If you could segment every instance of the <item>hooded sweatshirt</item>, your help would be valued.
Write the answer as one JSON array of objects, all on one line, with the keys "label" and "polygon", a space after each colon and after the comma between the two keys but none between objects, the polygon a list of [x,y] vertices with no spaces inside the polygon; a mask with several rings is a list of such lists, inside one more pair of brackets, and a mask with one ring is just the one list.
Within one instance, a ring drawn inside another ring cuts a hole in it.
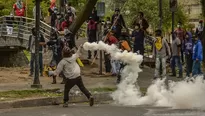
[{"label": "hooded sweatshirt", "polygon": [[79,48],[77,52],[70,57],[66,58],[63,58],[58,65],[57,68],[54,73],[58,75],[59,74],[63,71],[63,75],[64,74],[66,78],[70,79],[74,79],[80,76],[81,75],[81,71],[79,66],[77,62],[76,61],[78,57],[79,59],[81,48]]},{"label": "hooded sweatshirt", "polygon": [[194,53],[193,52],[193,47],[192,36],[191,32],[187,32],[188,37],[189,35],[188,40],[186,37],[185,41],[184,48],[183,46],[185,54],[188,54],[186,55]]}]

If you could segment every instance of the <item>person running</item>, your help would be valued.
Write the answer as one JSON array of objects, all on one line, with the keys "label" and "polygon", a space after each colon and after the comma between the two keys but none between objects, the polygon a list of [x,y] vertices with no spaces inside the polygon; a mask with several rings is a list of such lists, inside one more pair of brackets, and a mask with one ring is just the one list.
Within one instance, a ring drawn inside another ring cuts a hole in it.
[{"label": "person running", "polygon": [[80,56],[82,52],[82,44],[78,49],[76,53],[74,54],[73,55],[73,51],[67,47],[64,47],[63,52],[63,58],[58,65],[56,70],[54,72],[54,76],[56,76],[60,74],[63,70],[63,72],[66,78],[66,80],[64,88],[64,103],[63,107],[68,107],[69,95],[70,90],[73,86],[77,85],[79,88],[86,96],[89,100],[90,104],[90,106],[93,106],[94,104],[94,99],[90,92],[86,89],[83,83],[83,81],[81,75],[81,71],[79,66],[76,61]]},{"label": "person running", "polygon": [[162,36],[162,32],[161,30],[157,30],[155,32],[156,34],[156,38],[153,44],[153,58],[155,58],[155,70],[154,79],[160,78],[159,77],[159,75],[161,71],[160,72],[160,67],[162,67],[162,75],[160,76],[165,77],[166,77],[166,63],[167,57],[168,59],[171,55],[170,49],[168,44],[166,40],[165,39],[164,40]]}]

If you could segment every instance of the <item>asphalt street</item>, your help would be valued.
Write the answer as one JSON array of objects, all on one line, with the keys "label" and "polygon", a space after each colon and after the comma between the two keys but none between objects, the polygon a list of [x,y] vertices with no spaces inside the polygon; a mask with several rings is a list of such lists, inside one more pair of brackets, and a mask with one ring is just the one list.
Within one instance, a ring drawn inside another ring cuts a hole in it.
[{"label": "asphalt street", "polygon": [[168,108],[157,107],[145,106],[137,106],[131,107],[114,105],[110,104],[105,104],[95,105],[94,107],[90,107],[86,104],[69,104],[71,105],[67,108],[63,108],[60,104],[60,106],[37,107],[33,108],[28,108],[12,109],[8,109],[0,110],[0,116],[205,116],[205,111],[201,110],[175,110]]}]

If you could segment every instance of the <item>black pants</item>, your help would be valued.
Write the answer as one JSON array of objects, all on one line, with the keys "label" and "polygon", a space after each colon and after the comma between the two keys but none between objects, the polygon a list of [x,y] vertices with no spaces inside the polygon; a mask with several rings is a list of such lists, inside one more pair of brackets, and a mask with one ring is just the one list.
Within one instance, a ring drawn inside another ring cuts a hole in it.
[{"label": "black pants", "polygon": [[193,66],[192,54],[187,54],[185,55],[186,63],[186,76],[188,76],[189,78],[191,71],[192,73],[192,64]]},{"label": "black pants", "polygon": [[104,53],[104,61],[106,73],[110,73],[111,72],[111,68],[113,67],[111,67],[110,54],[108,54]]},{"label": "black pants", "polygon": [[64,88],[64,103],[69,101],[69,94],[70,90],[73,86],[77,85],[81,91],[85,94],[88,99],[90,98],[91,94],[85,87],[82,80],[81,76],[79,77],[78,77],[74,79],[66,79],[65,85]]},{"label": "black pants", "polygon": [[[96,36],[97,38],[96,34],[96,30],[91,30],[90,29],[89,34],[88,42],[93,43],[93,42],[97,42],[97,40]],[[91,51],[88,51],[88,58],[91,58],[92,54],[91,56]],[[97,54],[97,51],[94,51],[94,56],[98,55]]]},{"label": "black pants", "polygon": [[[144,46],[142,46],[139,48],[138,48],[134,46],[134,53],[137,53],[138,50],[140,52],[138,53],[144,57]],[[142,62],[141,66],[144,66],[144,62]]]}]

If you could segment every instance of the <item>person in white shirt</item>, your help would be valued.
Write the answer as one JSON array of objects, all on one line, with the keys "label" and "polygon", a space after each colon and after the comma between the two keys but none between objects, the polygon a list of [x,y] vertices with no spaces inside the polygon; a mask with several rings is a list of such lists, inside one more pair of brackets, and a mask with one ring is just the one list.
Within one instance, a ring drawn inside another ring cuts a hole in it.
[{"label": "person in white shirt", "polygon": [[74,55],[72,50],[68,47],[64,47],[63,52],[62,50],[63,56],[63,58],[58,65],[56,70],[55,70],[53,75],[54,79],[55,79],[57,75],[59,75],[62,71],[65,76],[66,77],[64,91],[64,103],[63,107],[68,107],[69,95],[70,90],[73,86],[77,85],[79,88],[86,96],[89,100],[90,104],[90,106],[93,106],[94,103],[94,99],[90,92],[86,89],[84,85],[82,80],[80,67],[77,63],[76,61],[79,57],[81,54],[82,45],[81,45],[78,50]]}]

